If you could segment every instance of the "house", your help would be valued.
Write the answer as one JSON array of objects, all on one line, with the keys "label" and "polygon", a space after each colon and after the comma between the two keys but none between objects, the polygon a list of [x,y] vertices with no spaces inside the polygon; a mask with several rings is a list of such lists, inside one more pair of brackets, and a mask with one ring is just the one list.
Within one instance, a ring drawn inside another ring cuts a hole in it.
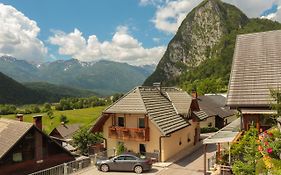
[{"label": "house", "polygon": [[50,136],[61,139],[67,141],[71,141],[73,136],[80,128],[80,124],[65,124],[63,123],[57,127],[53,129],[49,135]]},{"label": "house", "polygon": [[247,131],[252,124],[261,131],[267,129],[271,126],[270,118],[268,116],[276,114],[276,111],[271,110],[270,106],[274,101],[270,92],[272,90],[278,90],[281,86],[281,30],[267,32],[255,33],[240,35],[237,37],[230,79],[229,84],[227,100],[227,105],[233,109],[237,109],[240,111],[242,118],[242,128]]},{"label": "house", "polygon": [[73,152],[77,150],[77,149],[72,146],[72,138],[75,133],[80,130],[80,124],[65,124],[63,123],[57,127],[53,129],[49,135],[49,136],[55,140],[65,148],[70,151]]},{"label": "house", "polygon": [[220,129],[222,128],[236,119],[235,110],[231,110],[230,108],[226,106],[226,99],[227,98],[222,95],[215,94],[211,94],[211,95],[198,96],[197,99],[200,110],[204,112],[206,116],[200,123],[200,127],[202,128],[207,127],[215,127]]},{"label": "house", "polygon": [[42,132],[42,116],[34,116],[34,124],[30,123],[23,122],[22,115],[18,115],[19,121],[0,118],[0,175],[22,175],[31,173],[40,170],[54,166],[60,164],[74,160],[74,158],[71,153],[62,147],[56,142],[47,135]]},{"label": "house", "polygon": [[176,88],[168,87],[153,86],[151,87],[137,87],[133,89],[112,105],[103,111],[102,116],[99,118],[91,129],[92,132],[102,132],[105,139],[105,144],[107,149],[112,149],[117,147],[118,143],[124,143],[124,144],[128,151],[144,154],[149,153],[158,154],[159,161],[166,161],[174,156],[179,152],[183,150],[190,150],[198,143],[200,134],[200,129],[198,117],[192,111],[192,107],[196,110],[199,108],[194,99],[184,91]]}]

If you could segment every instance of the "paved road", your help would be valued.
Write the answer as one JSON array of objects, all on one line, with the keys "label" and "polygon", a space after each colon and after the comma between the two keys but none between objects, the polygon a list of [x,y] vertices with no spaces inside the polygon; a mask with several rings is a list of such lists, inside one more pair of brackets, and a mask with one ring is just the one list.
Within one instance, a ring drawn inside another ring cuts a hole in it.
[{"label": "paved road", "polygon": [[[151,171],[143,173],[145,175],[203,175],[204,165],[204,159],[203,146],[188,156],[174,163],[169,166],[164,168],[160,167],[154,167]],[[135,175],[135,173],[131,172],[110,172],[104,173],[99,171],[93,166],[80,172],[75,174],[76,175]],[[207,150],[207,158],[211,157],[215,153],[216,149],[216,145],[208,145]]]},{"label": "paved road", "polygon": [[[174,163],[157,174],[158,175],[202,175],[204,172],[204,160],[203,145],[202,147],[190,155]],[[215,153],[216,149],[216,145],[208,145],[207,150],[207,158],[211,157]]]},{"label": "paved road", "polygon": [[[75,174],[76,175],[136,175],[136,173],[132,172],[107,172],[105,173],[97,170],[96,167],[93,166],[86,169],[85,170]],[[165,168],[157,167],[153,167],[151,171],[142,173],[144,175],[154,175],[158,173]]]}]

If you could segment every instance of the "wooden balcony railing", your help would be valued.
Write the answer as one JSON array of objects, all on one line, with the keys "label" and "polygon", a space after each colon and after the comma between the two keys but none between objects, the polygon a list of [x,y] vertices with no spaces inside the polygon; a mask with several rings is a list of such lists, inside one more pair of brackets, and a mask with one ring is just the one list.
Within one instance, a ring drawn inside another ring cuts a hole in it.
[{"label": "wooden balcony railing", "polygon": [[113,126],[109,127],[109,138],[113,138],[122,140],[139,141],[149,141],[149,128],[128,128],[122,127]]}]

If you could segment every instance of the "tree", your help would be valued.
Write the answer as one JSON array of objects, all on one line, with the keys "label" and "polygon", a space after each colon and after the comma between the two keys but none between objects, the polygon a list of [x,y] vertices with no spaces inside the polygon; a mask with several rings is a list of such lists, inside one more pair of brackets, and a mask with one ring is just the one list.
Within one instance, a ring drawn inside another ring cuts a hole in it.
[{"label": "tree", "polygon": [[68,116],[62,115],[60,117],[60,122],[65,124],[69,122],[68,118],[66,117]]},{"label": "tree", "polygon": [[89,151],[88,148],[88,146],[93,144],[102,142],[103,140],[103,138],[101,134],[99,133],[93,134],[93,133],[89,131],[89,127],[87,127],[80,129],[73,137],[73,141],[75,146],[81,151],[81,154],[87,155]]},{"label": "tree", "polygon": [[234,161],[233,167],[233,171],[235,175],[255,175],[256,169],[256,165],[257,161],[261,159],[262,156],[260,152],[256,151],[258,150],[258,141],[257,143],[258,137],[258,131],[257,129],[252,127],[249,131],[247,131],[240,141],[233,145],[231,150],[231,154],[236,161]]},{"label": "tree", "polygon": [[126,150],[126,146],[125,148],[124,143],[120,142],[121,143],[118,143],[116,152],[118,152],[115,154],[119,155],[125,152]]},{"label": "tree", "polygon": [[281,116],[281,93],[279,89],[277,90],[270,90],[271,94],[272,99],[273,97],[274,103],[271,104],[271,107],[272,109],[277,111],[277,115],[274,117],[278,117]]},{"label": "tree", "polygon": [[51,119],[53,119],[54,118],[53,113],[52,109],[51,111],[50,109],[47,113],[47,116]]},{"label": "tree", "polygon": [[30,111],[33,113],[40,113],[41,111],[38,105],[30,105]]},{"label": "tree", "polygon": [[120,93],[115,93],[112,98],[112,102],[114,102],[121,98],[124,94]]},{"label": "tree", "polygon": [[47,112],[51,110],[51,104],[47,103],[45,103],[43,107],[42,112]]}]

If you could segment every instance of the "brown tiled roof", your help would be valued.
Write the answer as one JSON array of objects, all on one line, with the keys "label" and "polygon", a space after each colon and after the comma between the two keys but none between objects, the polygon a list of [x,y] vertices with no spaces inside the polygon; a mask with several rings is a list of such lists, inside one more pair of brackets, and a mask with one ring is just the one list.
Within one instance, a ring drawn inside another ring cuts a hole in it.
[{"label": "brown tiled roof", "polygon": [[22,122],[14,120],[11,120],[0,118],[0,160],[5,154],[5,153],[9,151],[17,142],[20,138],[21,138],[32,128],[33,124],[31,123]]},{"label": "brown tiled roof", "polygon": [[63,124],[65,125],[61,125],[55,128],[56,130],[57,128],[57,130],[64,139],[71,139],[74,133],[80,129],[80,124]]},{"label": "brown tiled roof", "polygon": [[[191,101],[191,97],[187,93],[176,88],[161,88],[161,92],[157,87],[136,87],[112,105],[105,110],[104,113],[130,113],[147,114],[150,120],[156,125],[163,135],[166,135],[190,125],[184,118],[178,114],[187,114],[189,110]],[[96,125],[101,125],[103,120],[107,116],[103,115],[97,121],[91,130],[97,131],[98,126]]]},{"label": "brown tiled roof", "polygon": [[201,121],[209,117],[203,110],[199,110],[201,111],[193,111],[193,114]]},{"label": "brown tiled roof", "polygon": [[226,106],[225,101],[226,103],[226,99],[224,96],[220,95],[206,95],[204,96],[199,96],[198,98],[198,102],[200,109],[204,111],[207,115],[208,117],[213,116],[218,116],[222,118],[228,117],[234,115],[236,111],[232,110],[231,110],[227,107]]},{"label": "brown tiled roof", "polygon": [[[147,110],[147,114],[148,114],[150,120],[156,125],[163,135],[166,135],[190,125],[185,119],[178,114],[177,115],[176,109],[171,101],[163,95],[163,90],[161,93],[157,88],[151,87],[140,87],[139,90],[140,90],[143,101]],[[182,91],[178,91],[178,93],[183,93],[181,94],[187,93]],[[185,107],[189,109],[189,105]],[[168,90],[165,92],[169,92]]]},{"label": "brown tiled roof", "polygon": [[188,94],[179,90],[172,90],[166,89],[164,93],[166,93],[170,101],[172,101],[173,104],[178,114],[187,114],[189,112],[189,108],[191,104],[192,100],[192,97]]},{"label": "brown tiled roof", "polygon": [[115,103],[107,108],[104,112],[109,113],[129,113],[133,114],[138,113],[136,114],[142,113],[146,113],[146,109],[144,105],[143,101],[140,94],[139,88],[135,88],[129,92],[120,99]]},{"label": "brown tiled roof", "polygon": [[281,30],[277,30],[275,31],[265,32],[240,35],[237,38],[233,61],[228,93],[227,104],[232,107],[268,107],[272,100],[270,93],[270,89],[277,89],[281,87]]}]

